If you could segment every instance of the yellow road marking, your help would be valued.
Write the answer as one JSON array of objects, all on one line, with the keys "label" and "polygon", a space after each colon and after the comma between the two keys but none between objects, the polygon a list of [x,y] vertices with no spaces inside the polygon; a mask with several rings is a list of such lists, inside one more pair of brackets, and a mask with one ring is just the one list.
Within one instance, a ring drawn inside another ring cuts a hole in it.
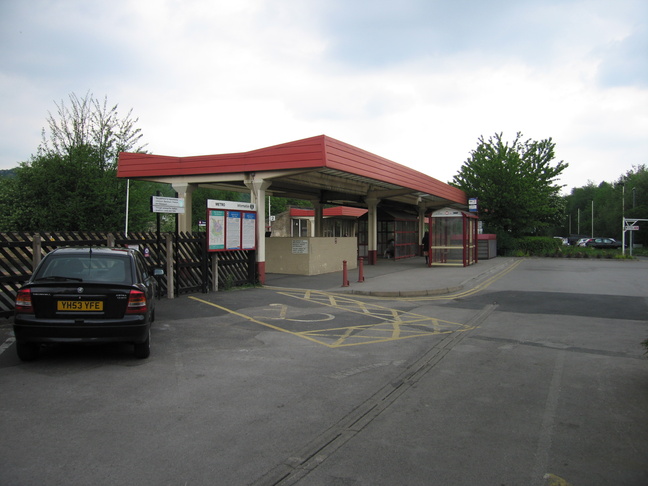
[{"label": "yellow road marking", "polygon": [[262,318],[274,320],[281,320],[299,322],[320,322],[333,320],[336,317],[327,313],[321,313],[319,314],[325,316],[324,318],[314,319],[306,319],[288,318],[287,315],[288,306],[284,304],[272,303],[274,304],[268,304],[272,307],[280,307],[280,312],[278,317],[255,316],[258,318],[262,319]]},{"label": "yellow road marking", "polygon": [[238,312],[216,304],[193,296],[189,296],[190,299],[203,303],[222,310],[250,321],[269,328],[307,339],[316,343],[331,347],[326,343],[322,342],[303,335],[300,333],[296,333],[268,323],[259,320]]},{"label": "yellow road marking", "polygon": [[[269,328],[290,334],[332,348],[376,343],[425,336],[467,331],[475,328],[463,324],[439,319],[361,301],[349,296],[354,294],[328,292],[305,289],[292,289],[280,287],[264,287],[264,289],[275,290],[278,294],[338,309],[382,321],[377,324],[366,324],[346,327],[309,330],[298,332],[288,330],[266,322],[261,319],[270,319],[300,322],[318,322],[318,320],[309,320],[291,319],[287,317],[288,306],[281,304],[270,304],[271,307],[280,307],[279,317],[252,317],[205,300],[190,296],[191,299],[214,307]],[[393,298],[404,301],[449,300],[473,295],[485,289],[517,267],[523,260],[518,260],[504,270],[471,289],[466,291],[440,296],[432,296],[409,298]],[[331,314],[323,314],[332,318]],[[371,296],[362,296],[363,299]]]},{"label": "yellow road marking", "polygon": [[571,483],[568,482],[562,478],[556,475],[549,473],[548,473],[544,475],[544,479],[546,480],[546,485],[549,486],[571,486]]},{"label": "yellow road marking", "polygon": [[[272,329],[277,330],[321,344],[331,348],[383,342],[402,339],[469,330],[474,328],[462,324],[381,306],[374,304],[370,304],[339,296],[334,296],[324,292],[308,290],[297,292],[281,292],[280,294],[302,300],[309,301],[355,313],[382,321],[378,324],[368,324],[337,328],[311,329],[300,332],[288,330],[266,322],[258,317],[252,317],[205,300],[190,296],[191,299],[217,308]],[[281,315],[286,318],[286,313],[282,309]]]},{"label": "yellow road marking", "polygon": [[[426,301],[451,300],[463,297],[470,296],[482,291],[504,276],[511,272],[525,260],[521,259],[514,262],[506,268],[469,290],[440,295],[413,297],[389,297],[389,300],[408,301]],[[331,296],[331,300],[334,300],[336,296],[347,296],[352,295],[355,297],[370,300],[385,300],[385,297],[380,297],[369,295],[350,294],[346,292],[326,292]],[[306,291],[303,289],[294,289],[286,287],[264,286],[263,289],[278,291]],[[323,292],[321,291],[307,291],[310,292]]]}]

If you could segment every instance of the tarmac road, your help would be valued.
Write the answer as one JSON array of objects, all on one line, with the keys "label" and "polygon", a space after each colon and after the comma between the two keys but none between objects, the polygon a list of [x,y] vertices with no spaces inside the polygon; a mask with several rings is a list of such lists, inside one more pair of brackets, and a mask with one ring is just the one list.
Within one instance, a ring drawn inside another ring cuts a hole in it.
[{"label": "tarmac road", "polygon": [[[306,485],[311,486],[402,485],[648,485],[648,362],[639,343],[648,337],[648,261],[517,259],[497,258],[468,280],[463,269],[446,270],[394,267],[371,276],[361,292],[381,294],[393,287],[409,287],[401,298],[356,294],[360,284],[343,290],[327,276],[319,279],[277,278],[264,288],[195,295],[159,301],[150,360],[136,361],[129,346],[47,349],[37,363],[19,363],[6,323],[0,327],[0,458],[0,485],[114,485]],[[426,290],[439,285],[439,277],[453,294],[417,296],[412,279]]]}]

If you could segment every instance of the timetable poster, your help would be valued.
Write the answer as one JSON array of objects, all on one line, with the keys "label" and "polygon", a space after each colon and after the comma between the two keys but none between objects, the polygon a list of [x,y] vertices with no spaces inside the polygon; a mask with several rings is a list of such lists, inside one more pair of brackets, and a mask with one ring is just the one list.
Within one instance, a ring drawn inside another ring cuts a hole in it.
[{"label": "timetable poster", "polygon": [[225,212],[218,210],[210,210],[208,222],[209,226],[208,239],[208,246],[209,250],[221,250],[225,248]]},{"label": "timetable poster", "polygon": [[241,211],[227,211],[226,224],[226,248],[229,250],[241,249]]},{"label": "timetable poster", "polygon": [[242,228],[242,249],[246,250],[255,249],[256,221],[256,213],[245,212],[243,213]]}]

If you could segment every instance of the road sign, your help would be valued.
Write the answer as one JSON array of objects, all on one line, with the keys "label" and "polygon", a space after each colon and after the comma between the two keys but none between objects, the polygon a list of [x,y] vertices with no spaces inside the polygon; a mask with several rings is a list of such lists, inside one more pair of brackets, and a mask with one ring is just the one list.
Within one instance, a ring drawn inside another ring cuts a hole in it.
[{"label": "road sign", "polygon": [[634,225],[636,226],[625,226],[625,230],[628,231],[638,231],[640,229],[638,225]]},{"label": "road sign", "polygon": [[169,213],[184,214],[185,211],[184,198],[163,197],[157,196],[151,196],[151,208],[152,212],[159,213]]}]

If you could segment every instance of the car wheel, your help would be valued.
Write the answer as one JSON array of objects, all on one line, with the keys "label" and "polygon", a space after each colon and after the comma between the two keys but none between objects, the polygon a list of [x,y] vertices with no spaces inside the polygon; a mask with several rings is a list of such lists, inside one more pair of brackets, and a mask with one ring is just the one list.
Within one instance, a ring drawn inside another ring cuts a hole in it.
[{"label": "car wheel", "polygon": [[32,361],[38,358],[39,352],[39,344],[33,343],[28,343],[16,342],[17,355],[21,361]]},{"label": "car wheel", "polygon": [[149,329],[147,337],[145,341],[141,343],[135,343],[134,348],[134,354],[136,358],[141,359],[147,359],[150,355],[150,329]]}]

